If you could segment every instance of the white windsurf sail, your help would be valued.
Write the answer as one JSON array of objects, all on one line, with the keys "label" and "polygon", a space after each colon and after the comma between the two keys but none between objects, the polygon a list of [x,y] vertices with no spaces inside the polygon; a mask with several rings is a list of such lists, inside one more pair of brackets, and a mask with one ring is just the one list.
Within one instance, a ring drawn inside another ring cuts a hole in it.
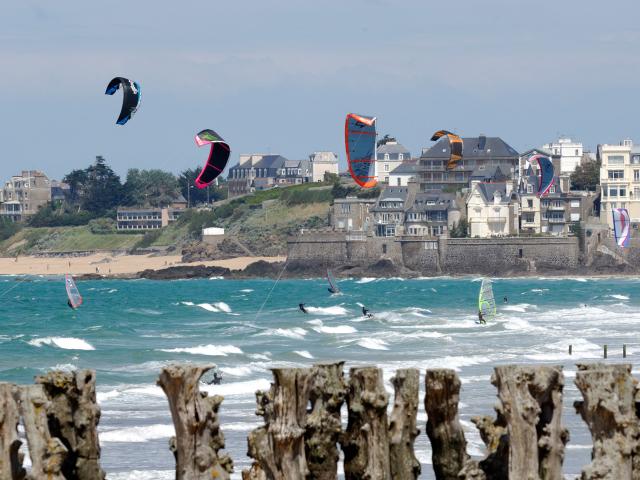
[{"label": "white windsurf sail", "polygon": [[496,305],[493,292],[492,285],[492,281],[486,277],[482,282],[479,294],[478,302],[478,306],[479,312],[481,312],[483,317],[486,321],[494,319],[496,314]]}]

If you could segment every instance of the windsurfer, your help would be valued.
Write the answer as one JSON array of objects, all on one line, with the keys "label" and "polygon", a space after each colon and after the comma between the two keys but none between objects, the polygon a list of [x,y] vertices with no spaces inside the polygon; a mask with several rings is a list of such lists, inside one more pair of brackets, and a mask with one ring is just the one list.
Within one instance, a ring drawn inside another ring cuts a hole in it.
[{"label": "windsurfer", "polygon": [[364,306],[362,306],[362,312],[363,316],[364,316],[368,318],[372,318],[373,316],[374,315],[370,313],[369,309],[368,309]]},{"label": "windsurfer", "polygon": [[299,303],[299,308],[302,312],[306,314],[308,313],[306,309],[305,308],[305,304],[303,303]]},{"label": "windsurfer", "polygon": [[478,313],[478,323],[481,324],[486,324],[486,321],[483,316],[482,311],[479,310]]},{"label": "windsurfer", "polygon": [[75,310],[75,308],[69,299],[67,302],[68,307],[74,310]]},{"label": "windsurfer", "polygon": [[335,294],[337,293],[333,288],[329,287],[328,290],[331,294]]},{"label": "windsurfer", "polygon": [[508,303],[508,299],[507,296],[504,296],[503,299],[503,301],[505,304]]}]

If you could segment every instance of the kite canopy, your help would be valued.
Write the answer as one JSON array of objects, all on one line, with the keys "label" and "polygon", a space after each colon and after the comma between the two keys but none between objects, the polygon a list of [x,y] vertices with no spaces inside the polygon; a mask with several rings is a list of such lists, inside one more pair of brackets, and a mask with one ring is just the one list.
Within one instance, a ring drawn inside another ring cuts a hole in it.
[{"label": "kite canopy", "polygon": [[66,274],[65,279],[65,283],[69,304],[75,309],[79,307],[83,302],[82,296],[80,294],[73,278],[70,274]]},{"label": "kite canopy", "polygon": [[630,217],[627,209],[621,208],[612,209],[614,233],[615,239],[618,246],[623,248],[628,247],[631,234],[630,225]]},{"label": "kite canopy", "polygon": [[435,141],[439,140],[442,136],[447,136],[449,140],[450,150],[450,157],[447,163],[446,169],[451,170],[456,167],[463,156],[463,142],[462,138],[455,134],[451,132],[444,130],[440,130],[435,132],[431,138],[431,141]]},{"label": "kite canopy", "polygon": [[537,197],[542,197],[546,195],[554,182],[554,168],[551,159],[545,156],[537,154],[531,157],[529,162],[537,161],[539,172],[539,182],[537,194]]},{"label": "kite canopy", "polygon": [[195,136],[195,141],[198,146],[211,145],[209,156],[207,161],[201,172],[195,180],[195,185],[200,189],[206,188],[209,185],[222,173],[227,164],[230,154],[230,147],[217,133],[209,129],[204,129]]},{"label": "kite canopy", "polygon": [[141,91],[140,86],[138,83],[122,77],[114,77],[109,83],[105,92],[106,95],[114,95],[117,90],[122,86],[123,94],[123,100],[121,112],[116,123],[120,125],[124,125],[133,117],[139,106],[141,98]]},{"label": "kite canopy", "polygon": [[345,142],[347,159],[350,173],[355,182],[362,187],[369,188],[376,186],[377,182],[375,175],[376,123],[376,117],[361,116],[356,114],[351,113],[347,115],[345,125]]}]

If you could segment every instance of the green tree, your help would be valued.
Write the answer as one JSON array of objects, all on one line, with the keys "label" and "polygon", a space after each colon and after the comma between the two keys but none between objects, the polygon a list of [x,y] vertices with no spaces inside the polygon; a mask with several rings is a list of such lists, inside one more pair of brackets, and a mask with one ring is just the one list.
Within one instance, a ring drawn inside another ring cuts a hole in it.
[{"label": "green tree", "polygon": [[177,199],[179,195],[178,181],[172,173],[163,171],[158,169],[145,170],[135,169],[129,169],[124,187],[127,204],[131,205],[159,207],[167,206],[173,201]]},{"label": "green tree", "polygon": [[601,162],[598,160],[589,160],[577,166],[575,170],[570,177],[572,190],[590,190],[595,191],[599,183]]},{"label": "green tree", "polygon": [[387,134],[385,134],[384,137],[377,141],[377,147],[383,146],[384,145],[389,142],[395,142],[397,141],[396,138],[391,136]]},{"label": "green tree", "polygon": [[191,206],[199,204],[205,204],[208,198],[210,202],[221,200],[227,198],[228,194],[228,188],[225,179],[220,176],[217,178],[218,184],[216,187],[215,183],[204,189],[200,189],[195,186],[195,181],[201,170],[201,168],[183,170],[178,177],[178,186],[184,198],[189,200]]},{"label": "green tree", "polygon": [[468,223],[466,219],[461,219],[458,223],[454,223],[454,224],[449,233],[451,238],[464,238],[468,236]]},{"label": "green tree", "polygon": [[63,178],[63,182],[69,185],[70,189],[69,202],[79,208],[81,202],[81,198],[84,193],[88,179],[87,171],[85,170],[77,169],[72,171]]},{"label": "green tree", "polygon": [[123,188],[120,179],[106,163],[105,159],[101,156],[97,156],[95,162],[86,169],[87,178],[81,204],[82,209],[92,213],[102,215],[116,207],[124,202]]}]

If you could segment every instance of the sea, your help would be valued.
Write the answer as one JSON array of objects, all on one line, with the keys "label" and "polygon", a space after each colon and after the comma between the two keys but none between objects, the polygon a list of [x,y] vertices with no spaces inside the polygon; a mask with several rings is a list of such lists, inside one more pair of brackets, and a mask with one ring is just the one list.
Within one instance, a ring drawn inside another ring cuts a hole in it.
[{"label": "sea", "polygon": [[[576,414],[572,403],[581,397],[574,384],[577,362],[630,362],[637,371],[640,354],[640,278],[540,278],[493,279],[499,314],[485,325],[476,324],[480,278],[339,279],[340,295],[330,295],[325,279],[295,280],[228,280],[220,278],[175,281],[111,280],[77,282],[85,303],[75,312],[67,307],[63,277],[4,277],[0,278],[0,381],[26,384],[47,370],[88,368],[97,370],[97,396],[102,412],[99,428],[103,467],[111,480],[174,479],[174,460],[167,443],[174,432],[166,398],[156,383],[161,367],[174,362],[215,363],[223,373],[222,385],[202,386],[203,391],[225,396],[220,412],[226,447],[235,462],[234,479],[239,479],[241,470],[250,465],[245,437],[262,422],[255,414],[255,390],[269,388],[272,367],[308,366],[320,361],[345,360],[345,368],[374,364],[383,369],[386,387],[392,395],[391,378],[397,368],[452,368],[461,378],[460,418],[465,431],[470,455],[481,459],[485,449],[470,417],[495,413],[496,389],[489,383],[494,366],[512,363],[562,365],[565,373],[564,422],[571,434],[564,466],[566,478],[574,478],[590,460],[591,438],[585,424]],[[422,464],[422,479],[433,479],[430,444],[425,432],[426,417],[422,400],[417,418],[422,432],[415,442],[416,455]],[[374,314],[372,318],[362,317],[362,304]],[[608,360],[603,360],[603,345],[608,345]],[[300,312],[298,303],[305,303],[307,314]],[[627,359],[622,359],[622,347],[627,344]]]}]

